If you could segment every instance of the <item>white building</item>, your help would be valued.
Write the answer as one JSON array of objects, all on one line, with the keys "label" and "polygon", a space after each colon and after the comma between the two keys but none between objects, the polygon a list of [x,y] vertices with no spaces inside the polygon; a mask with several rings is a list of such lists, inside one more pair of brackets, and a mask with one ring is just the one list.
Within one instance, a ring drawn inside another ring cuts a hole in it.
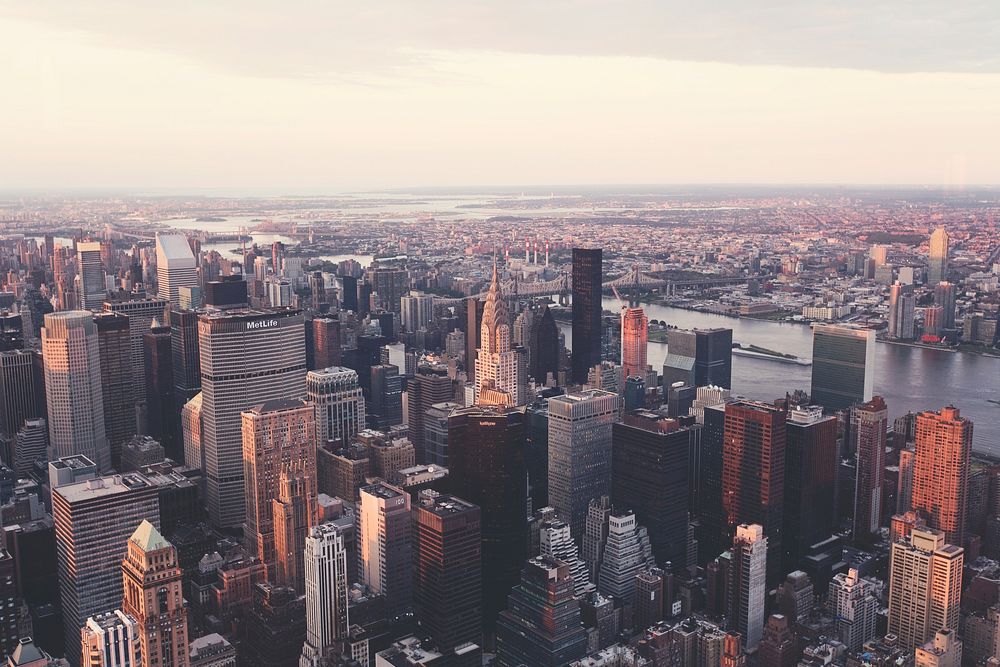
[{"label": "white building", "polygon": [[734,617],[733,622],[735,630],[742,636],[745,648],[749,650],[756,649],[762,637],[765,619],[767,541],[762,526],[758,524],[742,524],[737,527],[732,550],[733,563],[732,582],[733,588],[731,593],[734,597],[733,612]]},{"label": "white building", "polygon": [[347,552],[342,528],[332,523],[325,523],[311,529],[305,543],[304,562],[306,609],[306,640],[300,662],[300,667],[316,667],[327,654],[336,641],[347,637],[349,625],[348,608]]},{"label": "white building", "polygon": [[156,273],[159,298],[169,301],[171,308],[180,308],[180,287],[193,288],[198,287],[198,263],[185,236],[180,234],[167,234],[157,233],[156,238]]},{"label": "white building", "polygon": [[135,618],[119,610],[88,618],[81,632],[82,652],[81,667],[139,667],[143,665],[140,639],[139,635],[140,629]]},{"label": "white building", "polygon": [[403,328],[410,333],[426,327],[431,323],[433,316],[433,297],[413,290],[409,295],[401,297],[401,310],[400,317]]},{"label": "white building", "polygon": [[852,651],[860,650],[865,642],[875,637],[877,615],[879,604],[874,583],[860,578],[857,570],[852,568],[846,573],[840,573],[834,576],[829,586],[828,603],[830,613],[837,619],[838,639]]}]

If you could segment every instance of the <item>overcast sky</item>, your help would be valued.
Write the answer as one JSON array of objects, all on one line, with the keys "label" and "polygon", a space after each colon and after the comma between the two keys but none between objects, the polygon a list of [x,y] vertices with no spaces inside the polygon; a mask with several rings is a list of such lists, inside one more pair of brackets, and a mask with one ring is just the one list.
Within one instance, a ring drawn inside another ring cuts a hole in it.
[{"label": "overcast sky", "polygon": [[0,188],[221,188],[328,192],[406,186],[673,183],[755,183],[1000,184],[1000,4],[993,0],[688,1],[660,0],[361,0],[212,0],[139,3],[113,0],[0,2]]}]

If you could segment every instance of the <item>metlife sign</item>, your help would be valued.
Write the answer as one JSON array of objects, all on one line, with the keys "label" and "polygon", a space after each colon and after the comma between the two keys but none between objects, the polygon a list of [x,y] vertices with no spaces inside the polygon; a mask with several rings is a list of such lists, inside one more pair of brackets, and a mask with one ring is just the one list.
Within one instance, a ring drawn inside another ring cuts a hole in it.
[{"label": "metlife sign", "polygon": [[278,320],[274,319],[267,320],[262,320],[250,321],[246,323],[246,330],[254,330],[274,328],[278,326]]}]

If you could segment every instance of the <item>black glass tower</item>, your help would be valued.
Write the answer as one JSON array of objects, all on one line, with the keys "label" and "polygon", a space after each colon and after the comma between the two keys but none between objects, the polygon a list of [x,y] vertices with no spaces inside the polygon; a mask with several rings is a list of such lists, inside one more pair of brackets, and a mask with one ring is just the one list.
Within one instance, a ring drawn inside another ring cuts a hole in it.
[{"label": "black glass tower", "polygon": [[572,365],[573,382],[580,384],[586,383],[589,369],[601,362],[602,267],[602,249],[574,248],[572,252],[573,267],[572,274]]}]

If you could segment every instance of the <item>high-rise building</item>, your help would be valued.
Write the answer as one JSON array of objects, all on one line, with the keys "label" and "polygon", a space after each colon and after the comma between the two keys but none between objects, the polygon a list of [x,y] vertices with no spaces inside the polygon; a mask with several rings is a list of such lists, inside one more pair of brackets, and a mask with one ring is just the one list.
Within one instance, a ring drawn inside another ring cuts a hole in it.
[{"label": "high-rise building", "polygon": [[856,403],[868,402],[872,398],[874,382],[875,331],[868,329],[856,328],[839,325],[817,325],[813,326],[813,361],[810,393],[812,401],[830,411],[845,409]]},{"label": "high-rise building", "polygon": [[370,399],[366,412],[366,418],[370,426],[377,429],[384,430],[403,423],[402,389],[403,379],[397,366],[390,364],[381,364],[370,367]]},{"label": "high-rise building", "polygon": [[325,317],[312,320],[313,365],[311,369],[324,369],[340,365],[342,361],[340,322],[338,318]]},{"label": "high-rise building", "polygon": [[943,312],[942,329],[951,329],[955,327],[955,316],[957,287],[954,283],[942,281],[937,284],[934,288],[934,304],[941,307]]},{"label": "high-rise building", "polygon": [[767,588],[766,583],[768,552],[768,539],[764,533],[764,529],[760,524],[742,525],[737,526],[732,548],[732,559],[733,565],[730,571],[730,617],[733,629],[743,638],[744,646],[749,650],[755,649],[760,641],[763,634],[765,602]]},{"label": "high-rise building", "polygon": [[185,236],[180,234],[156,233],[156,274],[159,299],[168,300],[172,308],[180,308],[180,296],[179,291],[181,287],[197,287],[199,282],[198,263]]},{"label": "high-rise building", "polygon": [[375,301],[377,307],[383,310],[399,314],[401,305],[400,301],[402,296],[409,291],[409,277],[406,269],[378,266],[373,264],[366,274],[366,280],[371,286],[372,293],[376,296]]},{"label": "high-rise building", "polygon": [[118,302],[106,301],[104,305],[105,311],[127,316],[129,325],[131,369],[130,370],[133,381],[133,391],[136,402],[142,402],[146,400],[146,382],[144,368],[144,346],[143,337],[151,328],[154,321],[164,322],[169,303],[166,299],[152,298],[147,298]]},{"label": "high-rise building", "polygon": [[460,498],[424,490],[414,510],[414,597],[417,620],[439,650],[446,652],[466,643],[482,644],[481,515],[478,507]]},{"label": "high-rise building", "polygon": [[949,235],[943,227],[939,227],[930,235],[928,261],[928,285],[935,285],[948,279]]},{"label": "high-rise building", "polygon": [[173,393],[174,387],[171,330],[166,326],[160,326],[158,321],[154,319],[149,330],[143,337],[145,377],[146,381],[146,406],[147,428],[145,432],[153,437],[163,445],[168,457],[176,461],[181,460],[183,453],[183,445],[178,434],[177,409]]},{"label": "high-rise building", "polygon": [[880,604],[877,595],[875,583],[861,578],[857,570],[852,568],[846,573],[837,573],[830,581],[828,596],[828,605],[830,613],[836,618],[838,638],[850,651],[860,650],[867,641],[875,638],[877,618]]},{"label": "high-rise building", "polygon": [[0,433],[8,437],[13,437],[28,419],[34,419],[45,416],[44,378],[40,376],[38,362],[41,358],[31,351],[21,350],[0,352]]},{"label": "high-rise building", "polygon": [[587,635],[581,620],[580,602],[574,595],[573,580],[567,564],[549,557],[539,557],[528,561],[525,565],[520,583],[511,591],[507,610],[501,613],[497,626],[497,667],[518,667],[525,664],[534,667],[560,667],[583,657],[587,652]]},{"label": "high-rise building", "polygon": [[246,517],[242,443],[240,425],[242,412],[265,401],[298,397],[304,393],[305,365],[304,327],[301,312],[294,310],[275,311],[212,312],[199,316],[199,342],[201,362],[203,441],[207,502],[210,520],[219,527],[239,527]]},{"label": "high-rise building", "polygon": [[100,477],[53,486],[52,497],[57,549],[59,584],[67,657],[73,665],[80,665],[80,630],[88,617],[121,606],[123,595],[121,562],[126,552],[127,541],[143,519],[159,526],[159,505],[157,487],[140,473]]},{"label": "high-rise building", "polygon": [[611,488],[612,425],[619,417],[620,399],[617,394],[600,390],[588,390],[582,392],[553,397],[548,400],[548,481],[549,503],[570,527],[575,539],[582,541],[590,499],[610,494]]},{"label": "high-rise building", "polygon": [[578,546],[574,540],[568,525],[557,519],[551,518],[541,522],[538,529],[539,535],[539,554],[557,559],[569,565],[574,582],[574,588],[577,595],[581,596],[596,589],[590,582],[587,564],[580,558]]},{"label": "high-rise building", "polygon": [[77,272],[80,284],[79,297],[80,308],[87,310],[99,310],[106,297],[107,289],[104,264],[101,255],[101,242],[77,242],[76,248]]},{"label": "high-rise building", "polygon": [[111,612],[101,613],[86,619],[80,631],[77,643],[80,644],[82,659],[80,663],[81,667],[142,667],[144,664],[141,643],[141,630],[135,618],[117,609]]},{"label": "high-rise building", "polygon": [[531,324],[527,334],[527,340],[521,343],[528,349],[528,374],[539,384],[546,384],[550,374],[557,383],[560,367],[560,355],[561,351],[560,334],[553,315],[548,306],[544,305],[540,310],[534,312]]},{"label": "high-rise building", "polygon": [[347,442],[355,434],[366,427],[365,404],[357,373],[349,368],[334,366],[307,372],[306,380],[306,393],[308,400],[316,406],[317,416],[318,445],[323,446],[332,439]]},{"label": "high-rise building", "polygon": [[621,315],[621,361],[625,378],[643,375],[646,371],[647,363],[648,333],[648,320],[641,307],[623,307]]},{"label": "high-rise building", "polygon": [[877,532],[881,524],[883,475],[884,476],[888,413],[884,399],[880,396],[875,396],[871,401],[852,407],[850,433],[853,440],[857,460],[855,484],[854,523],[853,534],[857,540]]},{"label": "high-rise building", "polygon": [[142,655],[141,667],[188,667],[188,619],[183,593],[182,571],[179,566],[175,547],[162,536],[154,525],[147,520],[143,520],[128,540],[126,555],[122,563],[124,590],[122,610],[136,620]]},{"label": "high-rise building", "polygon": [[484,306],[481,327],[481,334],[475,362],[475,400],[477,404],[514,406],[522,404],[525,397],[520,396],[519,367],[518,353],[513,347],[512,330],[506,303],[500,291],[497,267],[494,265],[493,275]]},{"label": "high-rise building", "polygon": [[317,476],[315,466],[309,468],[304,460],[299,460],[291,463],[283,463],[277,486],[277,497],[271,501],[274,531],[275,571],[274,580],[276,584],[293,589],[300,593],[304,591],[305,584],[303,571],[304,547],[307,534],[317,520],[318,513],[316,498]]},{"label": "high-rise building", "polygon": [[171,337],[175,399],[178,405],[182,405],[200,391],[201,386],[200,369],[200,355],[198,343],[198,313],[190,310],[172,310],[170,316]]},{"label": "high-rise building", "polygon": [[433,405],[450,401],[454,398],[454,388],[446,365],[440,364],[423,363],[418,365],[416,374],[408,383],[407,394],[409,437],[414,446],[417,463],[439,463],[428,459],[425,448],[425,436],[424,421],[427,413]]},{"label": "high-rise building", "polygon": [[14,447],[10,457],[12,467],[17,475],[21,478],[27,478],[33,470],[36,460],[47,460],[47,454],[49,445],[48,434],[48,427],[45,419],[26,419],[14,438]]},{"label": "high-rise building", "polygon": [[[248,550],[259,558],[268,568],[270,581],[278,581],[275,536],[275,510],[271,502],[279,498],[279,481],[283,470],[295,466],[303,466],[308,473],[303,485],[292,485],[304,496],[309,522],[315,521],[316,477],[316,443],[315,406],[304,400],[274,399],[262,403],[242,413],[242,429],[246,517],[244,535]],[[298,557],[301,558],[301,544],[297,544]]]},{"label": "high-rise building", "polygon": [[400,298],[400,320],[403,327],[407,332],[415,332],[421,329],[426,329],[433,319],[433,296],[427,295],[420,292],[410,292],[410,294]]},{"label": "high-rise building", "polygon": [[913,473],[912,508],[921,512],[931,528],[944,531],[947,544],[963,545],[966,535],[965,519],[968,496],[968,482],[973,432],[973,423],[967,418],[961,417],[959,409],[949,405],[938,412],[926,411],[916,415],[915,455]]},{"label": "high-rise building", "polygon": [[914,338],[915,299],[912,285],[904,285],[897,281],[891,286],[888,317],[888,334],[890,338],[910,340]]},{"label": "high-rise building", "polygon": [[180,416],[185,466],[203,470],[205,466],[203,441],[202,394],[199,392],[182,407]]},{"label": "high-rise building", "polygon": [[573,382],[580,384],[586,383],[588,374],[591,368],[600,363],[601,359],[602,321],[602,282],[603,270],[601,249],[572,248],[572,269],[572,370]]},{"label": "high-rise building", "polygon": [[483,569],[483,619],[486,630],[492,629],[499,611],[505,607],[506,595],[518,580],[519,565],[527,555],[527,469],[525,459],[525,408],[508,408],[484,406],[473,406],[456,410],[449,416],[448,445],[449,476],[453,493],[480,507]]},{"label": "high-rise building", "polygon": [[730,389],[732,372],[732,330],[725,328],[687,330],[675,329],[668,331],[668,354],[664,362],[663,375],[665,388],[681,381],[686,386],[700,387],[710,385]]},{"label": "high-rise building", "polygon": [[698,434],[696,429],[681,427],[678,422],[645,410],[639,410],[625,414],[623,421],[613,424],[611,497],[614,506],[633,509],[639,523],[647,528],[656,561],[661,564],[670,563],[675,569],[694,564],[686,562],[688,522],[689,480],[689,460]]},{"label": "high-rise building", "polygon": [[105,430],[98,336],[92,313],[85,311],[64,311],[46,315],[42,338],[51,459],[77,454],[86,456],[97,464],[103,472],[111,469],[111,453]]},{"label": "high-rise building", "polygon": [[638,524],[635,514],[631,510],[621,511],[611,511],[607,515],[606,537],[601,551],[599,567],[596,578],[598,590],[602,595],[614,597],[627,602],[634,598],[636,587],[636,576],[641,572],[655,565],[651,547],[646,529]]},{"label": "high-rise building", "polygon": [[898,637],[900,645],[907,650],[912,650],[931,639],[937,630],[958,627],[959,620],[964,549],[946,542],[944,532],[932,529],[913,528],[908,541],[897,541],[891,546],[889,578],[889,610],[888,631]]},{"label": "high-rise building", "polygon": [[[19,627],[19,619],[22,603],[18,594],[18,584],[14,557],[6,548],[0,547],[0,603],[2,607],[0,611],[0,656],[9,656],[16,647],[20,638]],[[27,590],[25,594],[31,594]]]},{"label": "high-rise building", "polygon": [[833,534],[836,523],[835,493],[836,487],[836,471],[839,460],[837,446],[838,425],[836,416],[824,416],[820,405],[789,409],[786,422],[783,525],[783,566],[786,571],[795,569],[808,548]]},{"label": "high-rise building", "polygon": [[915,649],[914,660],[915,667],[958,667],[962,666],[963,642],[958,638],[957,631],[950,628],[945,628],[937,631],[932,639]]},{"label": "high-rise building", "polygon": [[[759,524],[766,535],[768,582],[778,584],[781,573],[782,537],[786,419],[784,411],[766,404],[747,401],[738,401],[725,405],[722,505],[727,517],[725,537],[735,534],[740,524]],[[749,642],[750,637],[744,632],[744,640]]]},{"label": "high-rise building", "polygon": [[104,312],[93,315],[97,331],[100,366],[102,396],[106,436],[109,442],[112,465],[117,466],[120,462],[122,446],[137,432],[133,370],[131,359],[131,345],[128,316]]},{"label": "high-rise building", "polygon": [[610,515],[612,511],[610,496],[604,496],[591,500],[588,507],[588,513],[582,545],[581,554],[588,567],[591,580],[597,579],[603,556],[604,548],[607,540]]},{"label": "high-rise building", "polygon": [[465,367],[470,375],[474,375],[477,349],[481,339],[482,318],[486,302],[473,296],[464,300],[466,312],[465,331]]},{"label": "high-rise building", "polygon": [[397,487],[379,481],[361,489],[360,509],[359,560],[361,581],[376,593],[384,596],[387,615],[391,618],[411,611],[413,603],[413,580],[411,500],[409,494]]},{"label": "high-rise building", "polygon": [[426,464],[438,466],[445,468],[449,467],[448,444],[448,429],[449,417],[453,411],[462,407],[457,403],[449,401],[432,405],[425,413],[423,417],[424,434],[423,441],[424,456]]},{"label": "high-rise building", "polygon": [[797,639],[791,630],[788,618],[780,614],[772,614],[768,619],[763,631],[762,639],[759,645],[758,656],[759,664],[777,667],[795,667],[801,654]]},{"label": "high-rise building", "polygon": [[336,642],[347,637],[349,624],[348,596],[347,553],[343,530],[334,523],[324,523],[312,528],[305,542],[304,565],[306,608],[306,638],[299,667],[319,667],[325,658],[337,653]]}]

